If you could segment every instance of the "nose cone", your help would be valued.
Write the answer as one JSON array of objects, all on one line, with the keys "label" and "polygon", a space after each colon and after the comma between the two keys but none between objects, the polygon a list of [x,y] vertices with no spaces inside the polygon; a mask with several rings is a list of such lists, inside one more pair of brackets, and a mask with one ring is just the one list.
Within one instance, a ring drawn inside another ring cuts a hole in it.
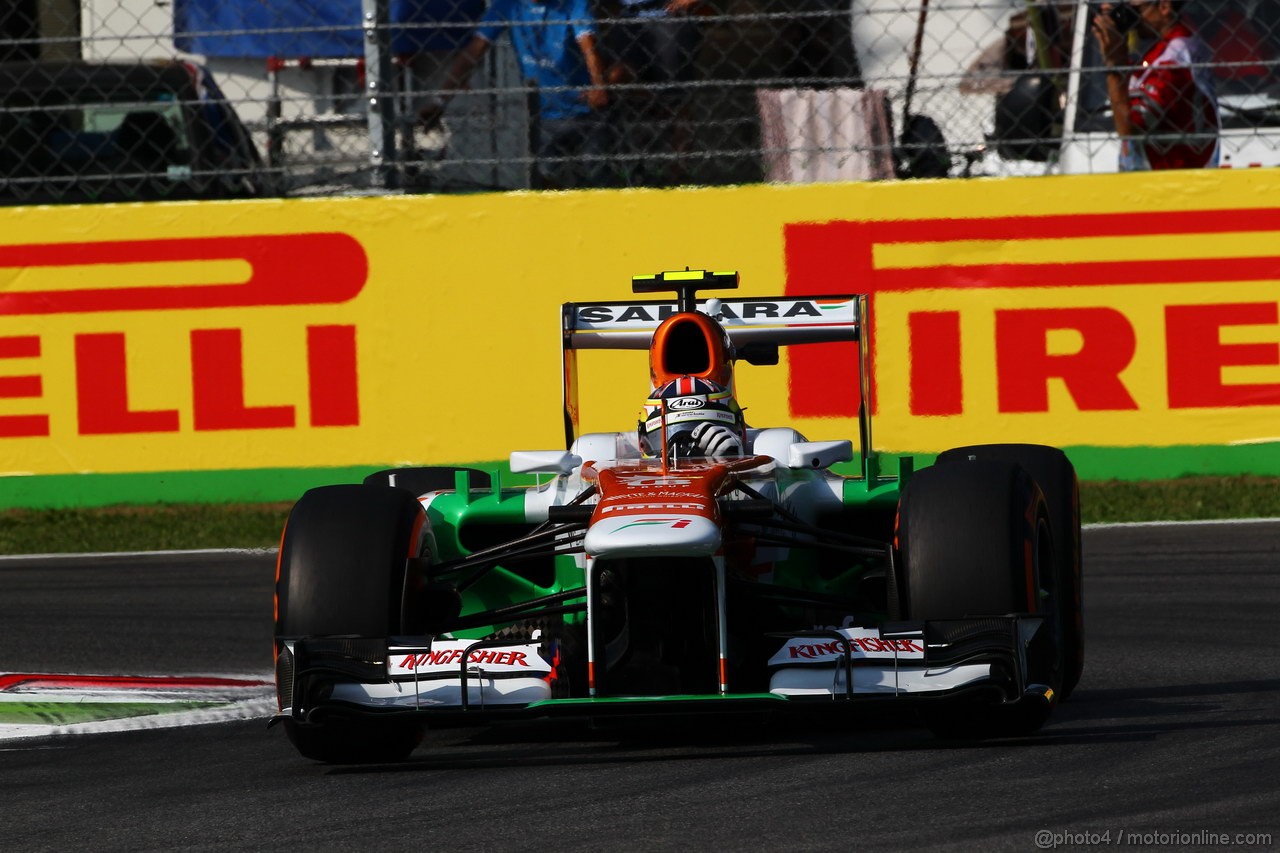
[{"label": "nose cone", "polygon": [[721,548],[722,538],[720,526],[710,519],[698,515],[668,514],[628,515],[603,518],[591,524],[584,541],[584,547],[587,554],[593,557],[674,556],[711,556]]}]

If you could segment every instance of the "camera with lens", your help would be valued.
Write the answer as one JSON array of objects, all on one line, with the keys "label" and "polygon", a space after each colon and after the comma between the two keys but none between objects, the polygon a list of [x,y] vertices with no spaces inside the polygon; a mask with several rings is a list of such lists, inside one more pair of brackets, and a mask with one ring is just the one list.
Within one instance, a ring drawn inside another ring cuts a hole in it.
[{"label": "camera with lens", "polygon": [[1114,25],[1119,32],[1126,33],[1136,27],[1141,18],[1139,13],[1133,6],[1126,2],[1116,2],[1110,10],[1109,15]]}]

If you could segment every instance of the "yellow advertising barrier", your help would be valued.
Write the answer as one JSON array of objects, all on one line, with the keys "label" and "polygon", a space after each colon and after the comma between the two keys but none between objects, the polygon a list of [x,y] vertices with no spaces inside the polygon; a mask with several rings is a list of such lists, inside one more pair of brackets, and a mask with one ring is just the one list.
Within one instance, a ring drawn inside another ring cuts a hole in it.
[{"label": "yellow advertising barrier", "polygon": [[[510,450],[561,445],[558,310],[563,301],[626,300],[631,274],[692,266],[742,271],[743,296],[870,292],[873,300],[877,448],[929,454],[954,445],[994,441],[1033,441],[1078,448],[1241,448],[1228,468],[1275,465],[1280,424],[1280,172],[1252,171],[981,181],[748,187],[717,189],[0,209],[0,473],[35,476],[324,468],[501,460]],[[819,345],[789,353],[782,368],[743,367],[737,385],[753,425],[792,424],[813,438],[856,437],[851,353],[840,345]],[[582,399],[586,429],[630,429],[648,386],[643,355],[628,353],[585,358]]]}]

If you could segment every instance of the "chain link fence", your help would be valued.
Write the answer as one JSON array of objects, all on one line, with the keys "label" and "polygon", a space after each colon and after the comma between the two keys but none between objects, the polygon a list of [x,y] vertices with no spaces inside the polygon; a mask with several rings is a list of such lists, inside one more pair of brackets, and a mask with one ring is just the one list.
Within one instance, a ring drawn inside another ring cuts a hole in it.
[{"label": "chain link fence", "polygon": [[[1098,4],[1031,0],[436,0],[10,0],[0,15],[0,197],[9,202],[407,191],[459,192],[519,188],[659,186],[1104,172],[1116,170],[1120,149],[1093,22]],[[1193,65],[1213,83],[1221,112],[1221,166],[1280,165],[1280,0],[1188,0],[1181,12],[1208,49]],[[1128,39],[1135,68],[1146,47],[1139,27]]]}]

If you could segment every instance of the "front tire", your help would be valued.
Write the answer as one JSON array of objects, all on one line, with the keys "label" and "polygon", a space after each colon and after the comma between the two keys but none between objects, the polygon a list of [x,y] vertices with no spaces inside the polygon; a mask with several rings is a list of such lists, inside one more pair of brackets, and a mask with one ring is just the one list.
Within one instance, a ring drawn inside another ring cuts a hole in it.
[{"label": "front tire", "polygon": [[1044,494],[1054,541],[1055,562],[1059,573],[1059,617],[1062,631],[1064,660],[1061,699],[1066,700],[1074,690],[1082,675],[1084,664],[1084,636],[1082,591],[1083,579],[1078,478],[1074,467],[1064,452],[1057,448],[1030,444],[996,444],[961,447],[946,451],[937,458],[938,464],[975,460],[1002,460],[1018,464],[1032,476]]},{"label": "front tire", "polygon": [[[901,606],[904,618],[914,621],[958,619],[1016,613],[1044,614],[1046,619],[1027,649],[1027,683],[1043,684],[1055,692],[1061,685],[1061,644],[1053,602],[1053,550],[1047,510],[1041,490],[1025,470],[1010,462],[975,461],[960,465],[936,465],[917,473],[904,491],[900,503],[897,536],[901,559]],[[988,698],[933,701],[923,706],[924,721],[939,737],[974,737],[1029,735],[1041,727],[1052,709],[1052,691],[1046,699],[1029,695],[1004,703]]]},{"label": "front tire", "polygon": [[[309,490],[295,505],[287,521],[278,558],[275,633],[278,666],[283,640],[320,637],[385,638],[402,632],[407,560],[426,554],[429,529],[425,513],[413,494],[399,489],[364,485],[337,485]],[[400,719],[331,719],[308,723],[294,718],[284,721],[289,738],[304,757],[330,763],[401,760],[409,755],[422,737],[420,725]],[[310,695],[312,687],[296,690],[284,683],[278,667],[277,688],[282,707]]]}]

